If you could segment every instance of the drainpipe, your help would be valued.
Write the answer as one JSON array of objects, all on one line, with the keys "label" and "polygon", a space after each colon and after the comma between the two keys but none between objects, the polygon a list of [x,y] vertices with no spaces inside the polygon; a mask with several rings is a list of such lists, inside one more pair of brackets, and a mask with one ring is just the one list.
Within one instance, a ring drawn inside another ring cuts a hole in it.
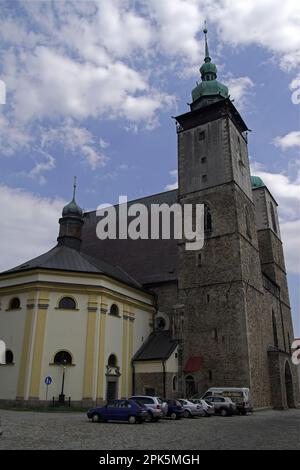
[{"label": "drainpipe", "polygon": [[165,360],[162,361],[163,369],[163,391],[164,395],[163,398],[166,398],[166,373]]}]

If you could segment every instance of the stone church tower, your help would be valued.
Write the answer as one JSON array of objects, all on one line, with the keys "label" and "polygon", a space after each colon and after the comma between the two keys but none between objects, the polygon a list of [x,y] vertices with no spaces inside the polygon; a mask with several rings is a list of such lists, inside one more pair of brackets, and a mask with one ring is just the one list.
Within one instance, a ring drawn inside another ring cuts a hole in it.
[{"label": "stone church tower", "polygon": [[[192,92],[191,111],[177,117],[178,145],[178,166],[179,180],[178,199],[181,204],[205,204],[205,242],[202,251],[186,251],[184,242],[179,244],[178,277],[178,302],[174,310],[175,336],[180,340],[179,371],[181,393],[191,396],[198,391],[205,391],[208,387],[216,385],[231,386],[245,386],[251,388],[253,401],[261,406],[270,405],[271,382],[265,378],[276,365],[270,363],[267,352],[268,346],[273,344],[272,327],[282,330],[282,357],[290,364],[290,357],[287,345],[292,337],[292,328],[283,255],[274,200],[266,188],[252,191],[247,145],[247,126],[229,97],[227,87],[217,81],[217,70],[209,55],[207,40],[207,32],[205,28],[205,60],[200,69],[201,81]],[[275,319],[266,299],[265,284],[267,278],[273,286],[278,285],[281,316]],[[270,361],[279,363],[278,355]],[[277,376],[278,385],[285,380]]]}]

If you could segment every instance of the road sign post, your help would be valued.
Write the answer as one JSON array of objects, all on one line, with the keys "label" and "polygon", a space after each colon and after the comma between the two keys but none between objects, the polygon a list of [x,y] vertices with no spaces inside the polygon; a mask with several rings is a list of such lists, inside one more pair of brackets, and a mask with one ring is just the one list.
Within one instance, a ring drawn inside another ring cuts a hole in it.
[{"label": "road sign post", "polygon": [[48,398],[48,386],[51,385],[52,381],[52,378],[49,376],[48,375],[45,379],[46,389],[46,402]]}]

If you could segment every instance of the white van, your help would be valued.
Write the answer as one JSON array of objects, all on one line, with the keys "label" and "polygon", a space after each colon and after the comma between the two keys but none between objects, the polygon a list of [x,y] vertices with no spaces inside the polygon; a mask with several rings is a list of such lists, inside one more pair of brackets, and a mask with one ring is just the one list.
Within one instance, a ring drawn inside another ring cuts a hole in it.
[{"label": "white van", "polygon": [[229,397],[235,403],[240,414],[245,415],[249,412],[252,412],[253,410],[251,399],[250,389],[244,387],[240,388],[236,387],[210,387],[205,393],[202,397],[204,399],[209,396],[218,396]]}]

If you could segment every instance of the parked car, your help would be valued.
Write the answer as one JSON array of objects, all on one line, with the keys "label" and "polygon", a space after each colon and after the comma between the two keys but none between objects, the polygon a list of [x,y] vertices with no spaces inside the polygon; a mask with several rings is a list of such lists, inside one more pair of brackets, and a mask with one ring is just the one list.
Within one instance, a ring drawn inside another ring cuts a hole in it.
[{"label": "parked car", "polygon": [[186,399],[179,399],[178,401],[180,402],[184,410],[184,417],[189,418],[197,416],[204,416],[205,414],[202,405],[193,403],[190,401]]},{"label": "parked car", "polygon": [[214,406],[210,403],[202,399],[191,399],[190,401],[193,403],[201,405],[205,413],[205,417],[209,417],[215,414],[215,410]]},{"label": "parked car", "polygon": [[163,402],[161,398],[160,397],[148,396],[137,395],[135,396],[130,397],[130,399],[146,407],[148,411],[148,420],[153,421],[157,421],[166,415],[168,410],[168,406],[166,402]]},{"label": "parked car", "polygon": [[166,417],[169,417],[174,420],[182,418],[184,415],[184,411],[183,407],[179,401],[174,399],[167,399],[165,400],[168,406]]},{"label": "parked car", "polygon": [[148,410],[144,407],[133,400],[113,400],[102,407],[98,407],[88,410],[87,414],[88,418],[95,422],[120,421],[127,421],[131,424],[137,423],[141,423],[145,421],[148,415]]},{"label": "parked car", "polygon": [[222,416],[230,416],[236,413],[237,411],[235,403],[228,397],[212,396],[207,396],[206,398],[205,396],[205,401],[214,406],[216,414],[220,414]]},{"label": "parked car", "polygon": [[212,387],[207,390],[207,392],[201,397],[205,400],[207,396],[217,396],[228,397],[236,404],[237,410],[240,414],[245,415],[249,412],[253,412],[250,389],[246,387]]}]

